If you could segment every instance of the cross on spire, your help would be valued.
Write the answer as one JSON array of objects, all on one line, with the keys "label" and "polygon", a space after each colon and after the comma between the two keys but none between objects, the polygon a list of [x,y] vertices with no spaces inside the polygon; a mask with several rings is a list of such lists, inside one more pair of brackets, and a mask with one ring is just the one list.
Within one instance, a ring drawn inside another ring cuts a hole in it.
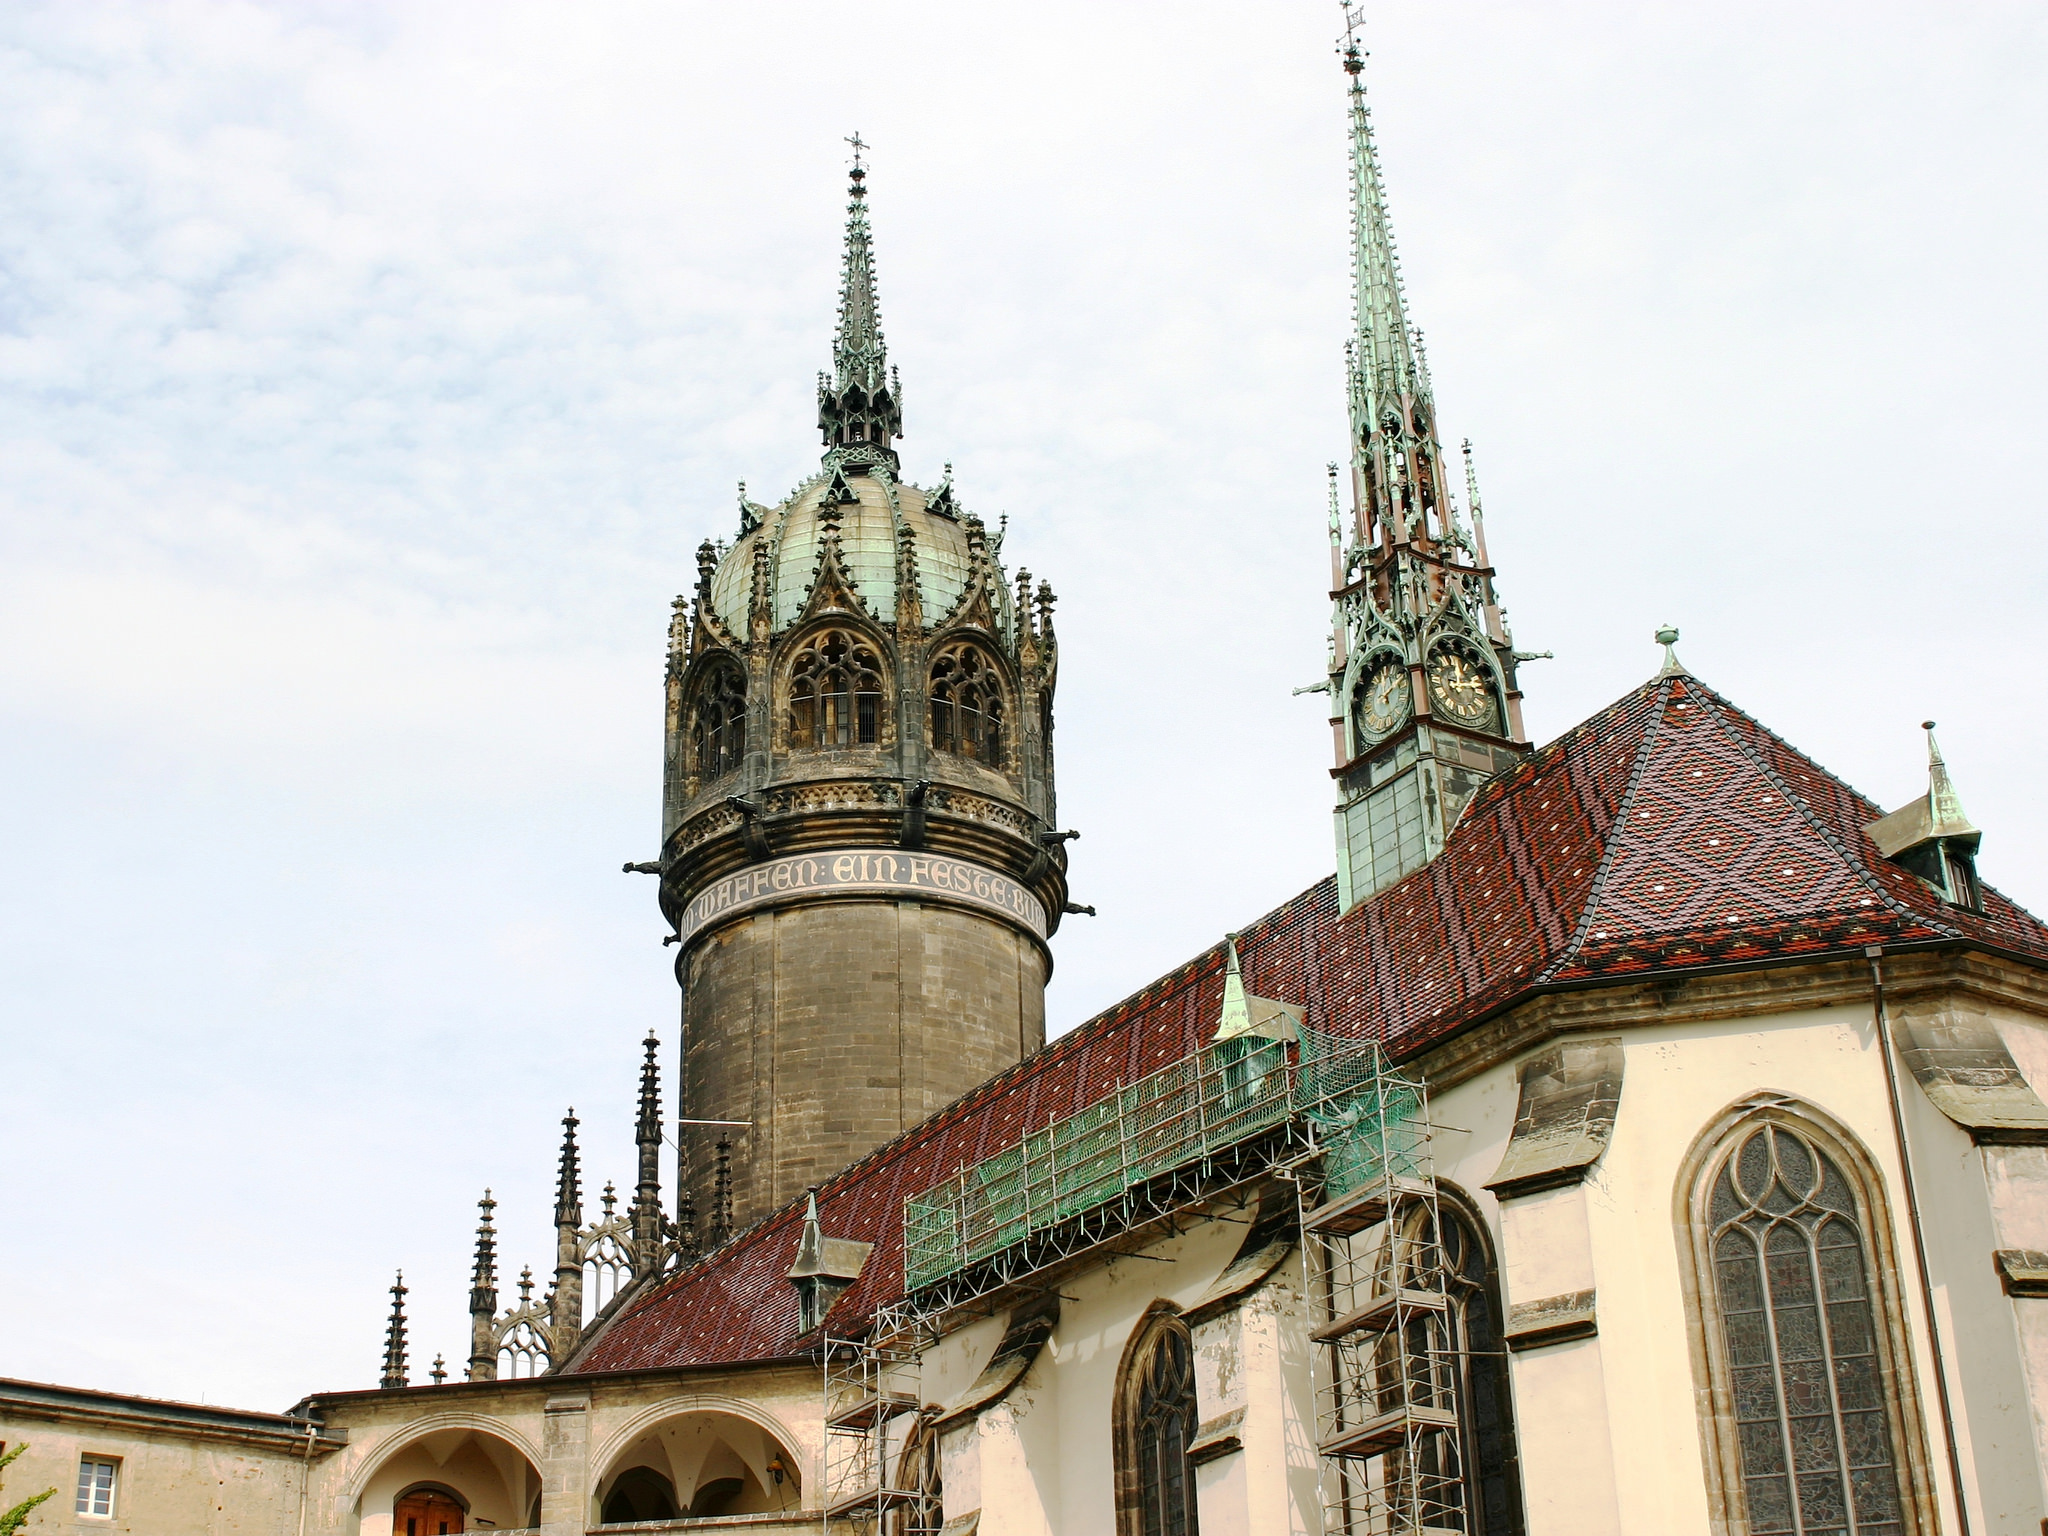
[{"label": "cross on spire", "polygon": [[868,146],[857,131],[843,140],[853,147],[853,164],[855,168],[860,168],[862,164],[862,153]]}]

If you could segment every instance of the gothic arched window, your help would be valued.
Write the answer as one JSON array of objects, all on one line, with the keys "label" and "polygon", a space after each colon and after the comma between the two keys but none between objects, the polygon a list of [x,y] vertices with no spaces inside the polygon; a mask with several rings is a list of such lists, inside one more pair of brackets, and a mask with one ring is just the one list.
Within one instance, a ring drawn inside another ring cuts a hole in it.
[{"label": "gothic arched window", "polygon": [[1198,1425],[1191,1336],[1187,1327],[1172,1311],[1160,1310],[1146,1319],[1126,1356],[1116,1403],[1116,1500],[1118,1536],[1198,1536],[1195,1483],[1187,1452]]},{"label": "gothic arched window", "polygon": [[1003,760],[1004,696],[994,668],[979,647],[960,643],[943,650],[933,664],[930,682],[932,746],[937,750],[955,753],[1000,769]]},{"label": "gothic arched window", "polygon": [[[1330,1531],[1355,1536],[1392,1529],[1455,1530],[1470,1536],[1520,1536],[1525,1529],[1497,1272],[1479,1224],[1440,1190],[1435,1200],[1407,1202],[1382,1224],[1326,1240],[1318,1259],[1318,1319],[1336,1328],[1321,1335],[1327,1377],[1318,1388],[1325,1436],[1338,1436],[1399,1414],[1404,1405],[1419,1410],[1413,1433],[1387,1444],[1369,1435],[1344,1476],[1347,1491],[1331,1514]],[[1339,1319],[1376,1318],[1347,1331]]]},{"label": "gothic arched window", "polygon": [[944,1525],[940,1438],[931,1419],[920,1416],[908,1439],[901,1460],[898,1487],[907,1497],[889,1512],[887,1526],[888,1536],[938,1536]]},{"label": "gothic arched window", "polygon": [[883,695],[881,661],[874,649],[859,638],[840,631],[825,631],[808,640],[791,665],[789,743],[793,749],[871,745],[879,743]]},{"label": "gothic arched window", "polygon": [[702,778],[712,779],[737,769],[745,747],[745,681],[737,667],[719,666],[699,684],[692,706],[691,725],[696,771]]},{"label": "gothic arched window", "polygon": [[1700,1164],[1693,1190],[1694,1288],[1706,1325],[1694,1341],[1711,1385],[1710,1460],[1728,1527],[1755,1536],[1899,1536],[1934,1528],[1906,1436],[1918,1413],[1898,1364],[1908,1356],[1900,1311],[1887,1276],[1896,1271],[1876,1184],[1856,1149],[1772,1102],[1739,1117]]},{"label": "gothic arched window", "polygon": [[1450,1303],[1445,1343],[1458,1372],[1457,1403],[1469,1530],[1476,1536],[1520,1536],[1523,1526],[1516,1430],[1509,1387],[1498,1278],[1477,1225],[1446,1204],[1439,1208],[1443,1261]]}]

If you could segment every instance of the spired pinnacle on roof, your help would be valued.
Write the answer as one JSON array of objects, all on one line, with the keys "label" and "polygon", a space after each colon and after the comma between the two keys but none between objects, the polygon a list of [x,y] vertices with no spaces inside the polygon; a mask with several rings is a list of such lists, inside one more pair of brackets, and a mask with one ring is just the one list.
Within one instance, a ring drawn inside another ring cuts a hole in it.
[{"label": "spired pinnacle on roof", "polygon": [[385,1390],[401,1389],[407,1387],[407,1327],[403,1300],[408,1293],[400,1269],[391,1288],[392,1308],[388,1324],[380,1387]]},{"label": "spired pinnacle on roof", "polygon": [[819,424],[829,459],[895,463],[892,441],[903,434],[899,381],[888,363],[880,323],[872,241],[866,206],[866,170],[860,157],[867,146],[856,132],[847,140],[853,147],[838,323],[834,341],[832,374],[819,376]]},{"label": "spired pinnacle on roof", "polygon": [[1982,911],[1982,890],[1974,864],[1982,834],[1967,817],[1933,733],[1935,721],[1924,721],[1921,728],[1927,733],[1929,787],[1926,794],[1868,825],[1866,831],[1881,853],[1931,885],[1951,904]]},{"label": "spired pinnacle on roof", "polygon": [[1968,819],[1947,769],[1934,734],[1936,721],[1922,721],[1922,728],[1927,734],[1930,786],[1928,801],[1935,835],[1980,837],[1980,833]]}]

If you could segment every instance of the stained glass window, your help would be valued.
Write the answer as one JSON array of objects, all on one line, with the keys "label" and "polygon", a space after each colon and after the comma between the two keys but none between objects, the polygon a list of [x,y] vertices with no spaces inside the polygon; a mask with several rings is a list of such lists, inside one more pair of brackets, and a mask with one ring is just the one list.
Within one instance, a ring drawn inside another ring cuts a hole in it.
[{"label": "stained glass window", "polygon": [[1902,1536],[1906,1529],[1896,1459],[1897,1432],[1880,1360],[1868,1245],[1848,1182],[1823,1151],[1796,1131],[1776,1123],[1754,1128],[1719,1168],[1709,1202],[1714,1287],[1720,1307],[1750,1536]]},{"label": "stained glass window", "polygon": [[1197,1414],[1191,1338],[1184,1324],[1168,1313],[1154,1317],[1129,1361],[1120,1408],[1119,1530],[1130,1536],[1198,1536],[1195,1487],[1187,1452],[1196,1432]]}]

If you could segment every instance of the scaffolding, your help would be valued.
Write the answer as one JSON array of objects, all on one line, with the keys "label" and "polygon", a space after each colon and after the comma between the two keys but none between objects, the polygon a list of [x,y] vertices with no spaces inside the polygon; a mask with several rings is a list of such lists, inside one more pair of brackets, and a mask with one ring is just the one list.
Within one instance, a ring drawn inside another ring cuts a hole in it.
[{"label": "scaffolding", "polygon": [[[861,1345],[848,1345],[843,1407],[827,1409],[828,1437],[844,1438],[845,1499],[871,1504],[879,1521],[906,1496],[873,1472],[890,1466],[891,1443],[878,1418],[888,1372],[915,1355],[920,1332],[953,1306],[1022,1281],[1065,1259],[1255,1179],[1279,1176],[1296,1186],[1310,1327],[1313,1406],[1326,1536],[1450,1536],[1468,1529],[1458,1404],[1461,1380],[1423,1087],[1396,1071],[1377,1042],[1342,1039],[1302,1027],[1299,1044],[1244,1035],[1214,1043],[977,1163],[905,1203],[905,1299]],[[910,1397],[903,1397],[889,1423],[910,1426]]]},{"label": "scaffolding", "polygon": [[1304,1166],[1298,1181],[1305,1295],[1310,1309],[1311,1374],[1325,1536],[1453,1536],[1468,1530],[1459,1398],[1461,1377],[1436,1185],[1429,1160],[1429,1123],[1424,1089],[1393,1071],[1375,1051],[1371,1059],[1347,1064],[1348,1084],[1331,1084],[1311,1116],[1323,1154],[1317,1171]]},{"label": "scaffolding", "polygon": [[979,1269],[999,1284],[1043,1263],[1048,1238],[1054,1251],[1070,1251],[1192,1197],[1194,1188],[1235,1163],[1248,1142],[1288,1131],[1295,1121],[1296,1074],[1282,1041],[1242,1037],[1214,1044],[1132,1083],[905,1202],[905,1288],[919,1294]]},{"label": "scaffolding", "polygon": [[843,1522],[861,1536],[939,1536],[942,1521],[938,1491],[937,1441],[920,1393],[924,1322],[916,1310],[899,1305],[881,1310],[865,1338],[826,1338],[824,1346],[824,1446],[822,1524],[828,1534],[835,1522]]}]

